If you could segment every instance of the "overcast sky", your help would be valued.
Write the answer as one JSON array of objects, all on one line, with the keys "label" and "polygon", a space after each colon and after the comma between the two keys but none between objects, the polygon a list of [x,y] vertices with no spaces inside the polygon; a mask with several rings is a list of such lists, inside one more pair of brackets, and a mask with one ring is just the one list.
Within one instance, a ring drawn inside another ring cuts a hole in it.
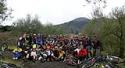
[{"label": "overcast sky", "polygon": [[[58,24],[68,21],[72,20],[79,17],[87,17],[89,18],[91,14],[92,10],[91,5],[83,6],[84,5],[87,3],[83,0],[7,0],[8,6],[9,7],[11,7],[14,11],[12,12],[12,16],[14,16],[14,18],[9,20],[11,22],[16,21],[16,20],[21,18],[25,18],[27,14],[29,14],[33,16],[38,15],[39,18],[42,23],[45,24],[48,22],[51,22],[53,24]],[[109,0],[107,1],[108,6],[105,10],[105,14],[106,13],[110,12],[111,8],[113,8],[117,6],[120,6],[125,4],[125,0]],[[8,24],[7,23],[4,23],[4,24]],[[8,23],[9,24],[10,24],[12,23]]]}]

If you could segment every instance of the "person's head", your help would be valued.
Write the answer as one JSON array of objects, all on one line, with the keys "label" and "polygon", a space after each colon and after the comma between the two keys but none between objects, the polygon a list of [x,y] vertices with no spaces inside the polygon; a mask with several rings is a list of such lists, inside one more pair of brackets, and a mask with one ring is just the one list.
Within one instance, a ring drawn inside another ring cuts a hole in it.
[{"label": "person's head", "polygon": [[97,40],[97,36],[95,34],[93,37],[93,40]]},{"label": "person's head", "polygon": [[41,37],[41,34],[39,33],[38,32],[37,37]]},{"label": "person's head", "polygon": [[80,41],[80,45],[82,45],[82,41]]},{"label": "person's head", "polygon": [[58,48],[58,46],[55,46],[56,51]]},{"label": "person's head", "polygon": [[31,48],[27,46],[26,49],[27,50]]},{"label": "person's head", "polygon": [[43,45],[42,48],[45,49],[46,49],[46,45]]},{"label": "person's head", "polygon": [[32,48],[32,51],[36,51],[36,49],[34,48]]},{"label": "person's head", "polygon": [[26,38],[26,35],[28,34],[24,33],[22,37],[25,38]]},{"label": "person's head", "polygon": [[19,37],[19,40],[22,40],[22,37]]},{"label": "person's head", "polygon": [[79,46],[76,47],[79,49],[81,49],[81,47]]},{"label": "person's head", "polygon": [[32,35],[35,37],[38,35],[34,34]]}]

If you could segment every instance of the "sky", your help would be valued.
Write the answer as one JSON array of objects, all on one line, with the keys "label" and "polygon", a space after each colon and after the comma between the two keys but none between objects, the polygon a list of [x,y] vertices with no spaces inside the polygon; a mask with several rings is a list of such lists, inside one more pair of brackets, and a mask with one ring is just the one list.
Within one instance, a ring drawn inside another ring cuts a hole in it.
[{"label": "sky", "polygon": [[[12,16],[15,17],[6,21],[10,23],[8,23],[4,22],[4,25],[8,25],[13,24],[11,23],[19,19],[24,18],[25,18],[27,14],[29,14],[34,17],[35,16],[37,15],[39,19],[42,23],[43,24],[51,23],[54,24],[54,25],[63,23],[74,19],[80,17],[85,17],[89,18],[91,15],[92,9],[92,5],[86,5],[88,4],[84,1],[86,0],[7,0],[7,5],[8,7],[13,9]],[[120,6],[125,5],[125,1],[123,0],[107,0],[107,6],[104,11],[105,14],[108,14],[111,10],[113,8],[117,6]],[[87,6],[84,6],[85,5]]]}]

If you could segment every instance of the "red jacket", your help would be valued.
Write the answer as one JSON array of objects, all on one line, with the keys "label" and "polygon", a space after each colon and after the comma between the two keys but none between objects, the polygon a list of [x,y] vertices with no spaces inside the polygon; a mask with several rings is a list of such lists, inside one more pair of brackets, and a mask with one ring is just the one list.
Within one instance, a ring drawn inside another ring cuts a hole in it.
[{"label": "red jacket", "polygon": [[79,56],[86,56],[87,54],[87,50],[85,49],[81,49],[78,55]]}]

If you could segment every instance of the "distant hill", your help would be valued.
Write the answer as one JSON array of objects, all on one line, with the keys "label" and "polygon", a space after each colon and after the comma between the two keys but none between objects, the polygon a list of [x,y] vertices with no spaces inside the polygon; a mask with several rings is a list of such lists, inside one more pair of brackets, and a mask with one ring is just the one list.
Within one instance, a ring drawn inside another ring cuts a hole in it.
[{"label": "distant hill", "polygon": [[89,22],[89,19],[84,17],[79,17],[81,18],[77,18],[71,21],[63,23],[64,24],[56,25],[56,26],[61,28],[64,29],[65,32],[68,33],[75,33],[75,34],[80,32],[80,31],[85,25],[85,24]]}]

